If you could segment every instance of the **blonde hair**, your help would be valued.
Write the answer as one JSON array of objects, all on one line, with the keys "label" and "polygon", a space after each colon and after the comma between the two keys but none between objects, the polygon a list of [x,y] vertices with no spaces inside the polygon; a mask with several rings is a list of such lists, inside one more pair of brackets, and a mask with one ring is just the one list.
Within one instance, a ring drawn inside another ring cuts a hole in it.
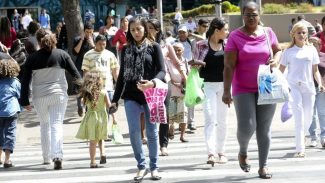
[{"label": "blonde hair", "polygon": [[100,75],[100,72],[98,71],[91,71],[86,73],[84,78],[83,80],[83,84],[81,88],[80,95],[84,100],[85,105],[86,103],[87,102],[92,102],[92,107],[94,107],[97,105],[99,94],[103,88],[103,81]]},{"label": "blonde hair", "polygon": [[20,71],[20,67],[18,63],[15,60],[11,59],[2,59],[4,60],[0,60],[0,78],[11,78],[16,77],[18,76]]},{"label": "blonde hair", "polygon": [[181,48],[184,52],[184,47],[182,43],[178,42],[174,43],[173,46],[174,50],[176,48]]},{"label": "blonde hair", "polygon": [[295,41],[294,35],[298,29],[305,29],[307,34],[305,41],[305,45],[311,45],[308,40],[308,29],[306,25],[302,22],[297,22],[292,28],[292,30],[290,32],[291,41],[288,47],[289,48],[293,47],[296,44]]}]

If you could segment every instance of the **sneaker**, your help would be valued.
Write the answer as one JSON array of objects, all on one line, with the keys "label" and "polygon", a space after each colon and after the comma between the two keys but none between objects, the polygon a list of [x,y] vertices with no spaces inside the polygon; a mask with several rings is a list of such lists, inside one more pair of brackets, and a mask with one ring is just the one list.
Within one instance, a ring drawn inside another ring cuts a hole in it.
[{"label": "sneaker", "polygon": [[62,168],[62,159],[58,158],[54,158],[53,160],[54,164],[54,169],[57,170],[63,169]]},{"label": "sneaker", "polygon": [[312,147],[317,147],[317,140],[316,139],[312,139],[309,146]]}]

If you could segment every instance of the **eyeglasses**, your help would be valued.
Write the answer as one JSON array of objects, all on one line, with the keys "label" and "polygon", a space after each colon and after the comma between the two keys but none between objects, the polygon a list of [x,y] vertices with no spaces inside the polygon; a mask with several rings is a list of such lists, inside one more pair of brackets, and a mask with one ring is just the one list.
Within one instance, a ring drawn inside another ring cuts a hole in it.
[{"label": "eyeglasses", "polygon": [[260,15],[256,14],[244,14],[244,16],[250,18],[250,17],[255,18]]}]

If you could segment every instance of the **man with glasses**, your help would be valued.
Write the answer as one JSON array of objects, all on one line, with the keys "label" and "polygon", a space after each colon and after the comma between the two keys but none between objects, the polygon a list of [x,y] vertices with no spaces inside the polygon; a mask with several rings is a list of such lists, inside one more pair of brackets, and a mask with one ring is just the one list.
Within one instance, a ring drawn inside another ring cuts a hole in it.
[{"label": "man with glasses", "polygon": [[209,25],[209,24],[208,20],[204,19],[200,19],[198,22],[198,26],[196,31],[195,32],[190,34],[190,36],[191,36],[196,40],[194,41],[198,41],[206,39],[206,33],[208,29]]}]

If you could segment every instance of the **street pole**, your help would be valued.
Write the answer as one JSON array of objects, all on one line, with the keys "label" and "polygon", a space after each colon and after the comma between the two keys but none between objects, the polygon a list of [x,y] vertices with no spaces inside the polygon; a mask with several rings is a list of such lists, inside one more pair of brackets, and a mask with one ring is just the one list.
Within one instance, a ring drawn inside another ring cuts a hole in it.
[{"label": "street pole", "polygon": [[218,17],[222,17],[222,12],[221,1],[223,0],[215,0],[215,8],[216,16]]},{"label": "street pole", "polygon": [[163,17],[162,4],[162,0],[156,0],[158,13],[158,17],[157,17],[161,24],[162,31],[164,32],[163,27]]},{"label": "street pole", "polygon": [[181,0],[177,0],[177,6],[180,11],[182,11],[182,2],[181,4],[182,1]]},{"label": "street pole", "polygon": [[257,5],[258,4],[261,15],[263,13],[262,10],[262,0],[256,0]]}]

